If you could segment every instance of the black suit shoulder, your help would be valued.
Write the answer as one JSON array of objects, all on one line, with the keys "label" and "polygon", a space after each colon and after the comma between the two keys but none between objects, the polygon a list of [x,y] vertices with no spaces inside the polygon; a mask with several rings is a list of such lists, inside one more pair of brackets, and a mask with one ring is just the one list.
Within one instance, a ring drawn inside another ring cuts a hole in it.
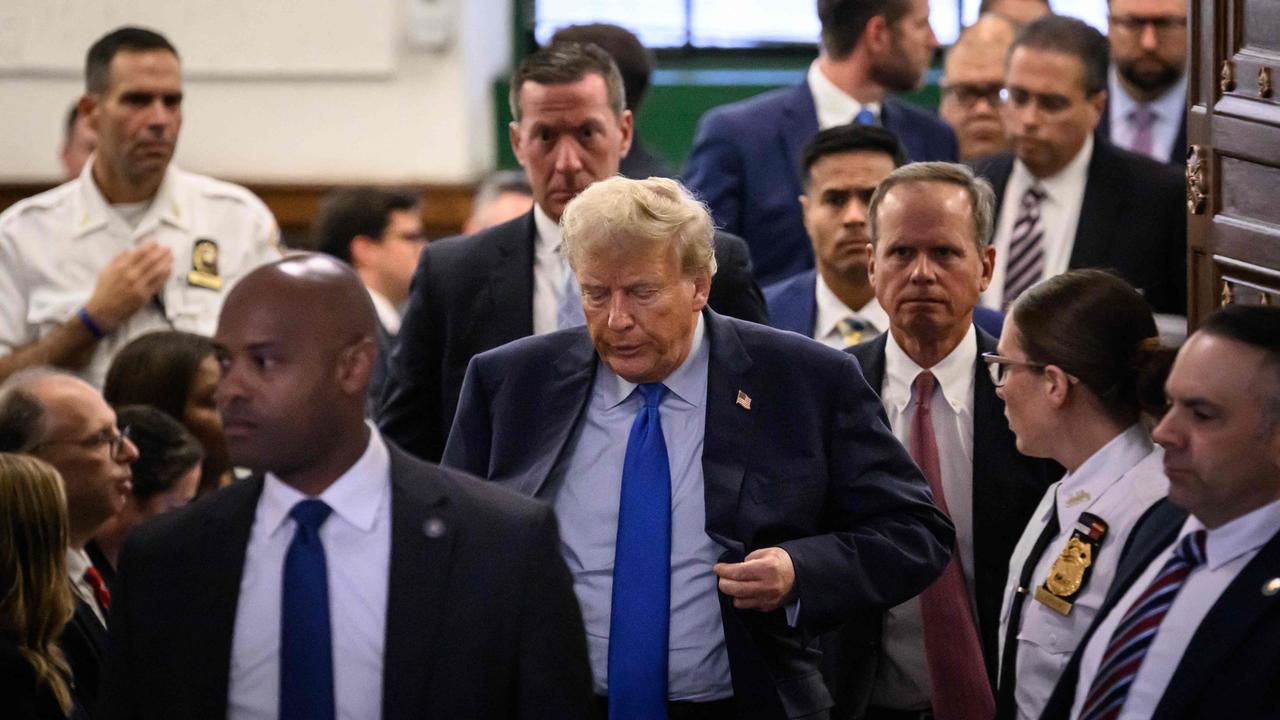
[{"label": "black suit shoulder", "polygon": [[713,246],[718,270],[713,278],[708,299],[708,303],[716,313],[763,324],[768,322],[766,305],[763,294],[754,277],[749,250],[745,240],[728,232],[717,230],[713,238]]},{"label": "black suit shoulder", "polygon": [[553,513],[546,503],[526,497],[494,484],[486,482],[466,472],[422,461],[389,443],[393,459],[393,473],[399,473],[403,486],[423,496],[440,495],[459,510],[456,515],[459,521],[484,528],[498,537],[527,533],[527,528],[552,519]]}]

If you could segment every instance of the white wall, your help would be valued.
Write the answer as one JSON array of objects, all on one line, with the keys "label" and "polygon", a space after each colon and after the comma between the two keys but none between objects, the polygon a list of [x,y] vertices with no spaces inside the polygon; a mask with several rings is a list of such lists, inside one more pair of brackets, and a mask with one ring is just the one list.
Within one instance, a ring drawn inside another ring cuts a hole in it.
[{"label": "white wall", "polygon": [[[509,71],[512,0],[415,0],[451,8],[454,39],[442,53],[411,48],[405,27],[409,0],[325,0],[366,7],[381,1],[394,25],[385,32],[395,45],[389,70],[342,78],[326,73],[272,72],[269,68],[228,79],[207,67],[187,68],[185,80],[184,123],[175,160],[185,168],[229,179],[260,182],[468,182],[483,176],[495,159],[491,81]],[[75,59],[62,69],[0,69],[0,183],[55,180],[61,171],[56,157],[64,113],[84,87],[78,68],[88,47],[66,48]],[[265,32],[252,22],[217,30],[202,22],[202,27],[161,28],[183,53],[182,36]],[[131,0],[146,16],[149,5],[157,14],[174,3],[199,0]],[[340,54],[343,41],[342,27],[316,29]],[[0,10],[0,47],[20,23],[8,22]],[[58,3],[21,3],[32,12],[56,11]],[[114,27],[114,23],[85,29],[91,39]],[[282,63],[290,59],[289,46],[276,48]],[[293,54],[300,57],[311,50],[299,45]],[[77,0],[110,4],[111,0]]]}]

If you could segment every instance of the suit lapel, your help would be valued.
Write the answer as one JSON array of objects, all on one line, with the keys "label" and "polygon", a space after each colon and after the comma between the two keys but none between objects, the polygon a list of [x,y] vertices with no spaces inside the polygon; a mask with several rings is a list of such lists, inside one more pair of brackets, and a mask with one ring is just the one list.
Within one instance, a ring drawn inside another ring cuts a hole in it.
[{"label": "suit lapel", "polygon": [[504,235],[498,244],[498,257],[489,274],[489,290],[492,302],[490,306],[478,305],[485,310],[474,318],[473,328],[488,328],[495,342],[482,345],[485,350],[533,334],[533,261],[536,230],[533,212],[529,211],[520,221],[512,223],[513,232]]},{"label": "suit lapel", "polygon": [[1264,583],[1276,576],[1276,570],[1280,565],[1280,532],[1270,539],[1230,584],[1197,628],[1152,717],[1181,717],[1187,708],[1196,704],[1195,699],[1215,677],[1217,669],[1223,667],[1240,646],[1250,638],[1252,629],[1263,616],[1280,608],[1280,594],[1265,595],[1261,591]]},{"label": "suit lapel", "polygon": [[[745,468],[744,459],[749,457],[752,438],[750,412],[742,403],[749,404],[750,396],[757,394],[747,373],[752,365],[752,360],[732,322],[707,309],[703,314],[706,322],[706,338],[710,346],[705,425],[716,430],[704,434],[703,466],[706,513],[706,531],[711,538],[728,548],[739,561],[746,553],[736,529],[736,516]],[[739,403],[739,393],[747,397]]]},{"label": "suit lapel", "polygon": [[547,386],[540,391],[542,405],[539,414],[542,420],[529,428],[531,447],[543,449],[532,460],[531,467],[521,473],[512,488],[521,494],[534,498],[540,493],[567,447],[571,435],[588,404],[597,366],[597,357],[589,335],[582,327],[563,353],[554,361]]},{"label": "suit lapel", "polygon": [[814,100],[806,80],[792,87],[792,96],[783,106],[783,118],[779,129],[787,163],[794,186],[798,191],[794,195],[799,195],[799,188],[803,188],[803,179],[800,162],[805,145],[819,131]]},{"label": "suit lapel", "polygon": [[875,338],[860,344],[849,350],[858,361],[867,384],[879,395],[883,395],[883,389],[885,373],[885,353],[887,346],[888,330],[875,337]]},{"label": "suit lapel", "polygon": [[438,469],[413,459],[397,448],[389,445],[391,456],[391,549],[383,667],[383,716],[388,720],[420,717],[428,688],[427,678],[432,677],[432,663],[444,654],[432,651],[447,597],[453,549],[456,537],[451,508],[437,478]]},{"label": "suit lapel", "polygon": [[984,168],[984,172],[979,173],[991,183],[997,200],[995,204],[995,212],[993,220],[993,227],[999,227],[1001,209],[1003,204],[1003,200],[1014,165],[1014,156],[1010,153],[1003,153],[989,161],[990,165]]},{"label": "suit lapel", "polygon": [[1111,259],[1115,254],[1108,251],[1114,243],[1124,243],[1116,225],[1116,219],[1121,217],[1122,193],[1115,192],[1116,187],[1128,187],[1117,177],[1122,171],[1107,142],[1095,140],[1093,152],[1088,168],[1085,190],[1080,209],[1078,223],[1069,268],[1096,267],[1106,267],[1115,264]]}]

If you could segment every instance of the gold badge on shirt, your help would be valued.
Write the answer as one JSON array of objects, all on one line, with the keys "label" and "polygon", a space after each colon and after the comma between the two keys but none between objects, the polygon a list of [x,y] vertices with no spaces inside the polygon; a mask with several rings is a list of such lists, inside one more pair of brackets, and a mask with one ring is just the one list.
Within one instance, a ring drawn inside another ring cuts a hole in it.
[{"label": "gold badge on shirt", "polygon": [[187,280],[190,285],[217,291],[221,290],[223,282],[218,270],[218,246],[215,240],[205,238],[195,240],[192,252],[192,268],[187,276]]},{"label": "gold badge on shirt", "polygon": [[1103,540],[1107,534],[1108,524],[1092,513],[1082,513],[1070,538],[1054,562],[1044,583],[1036,589],[1034,597],[1037,601],[1064,616],[1071,612],[1075,600],[1087,584]]}]

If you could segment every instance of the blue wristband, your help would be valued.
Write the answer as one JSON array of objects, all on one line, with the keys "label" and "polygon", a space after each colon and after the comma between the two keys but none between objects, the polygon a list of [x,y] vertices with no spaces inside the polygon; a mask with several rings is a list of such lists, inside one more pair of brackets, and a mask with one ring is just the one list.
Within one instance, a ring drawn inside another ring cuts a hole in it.
[{"label": "blue wristband", "polygon": [[86,307],[81,307],[77,312],[77,317],[86,330],[98,340],[103,339],[107,334],[97,324],[88,313]]}]

